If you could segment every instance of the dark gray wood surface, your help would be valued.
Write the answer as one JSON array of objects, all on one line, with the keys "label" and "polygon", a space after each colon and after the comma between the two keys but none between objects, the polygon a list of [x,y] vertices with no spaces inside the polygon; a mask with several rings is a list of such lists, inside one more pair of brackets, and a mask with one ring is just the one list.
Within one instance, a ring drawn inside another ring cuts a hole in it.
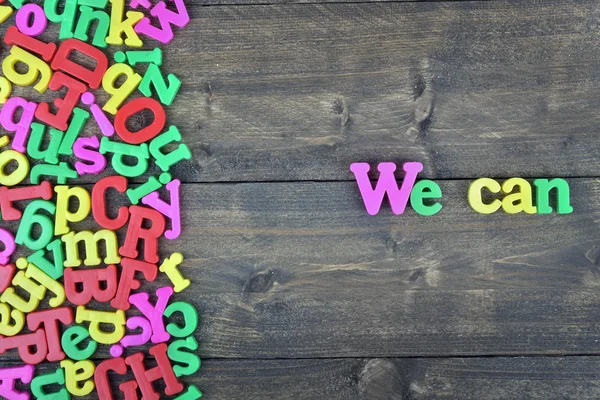
[{"label": "dark gray wood surface", "polygon": [[[441,181],[444,209],[435,217],[420,217],[410,210],[404,216],[395,216],[387,209],[377,216],[366,215],[353,182],[289,183],[185,184],[182,192],[185,227],[180,240],[160,243],[164,256],[179,250],[186,256],[183,271],[195,284],[176,297],[196,304],[202,321],[198,337],[203,358],[287,358],[433,356],[449,355],[594,354],[600,350],[598,319],[598,257],[599,179],[571,179],[573,215],[478,215],[465,202],[468,181]],[[166,283],[163,277],[147,288]],[[87,226],[74,225],[76,231]]]},{"label": "dark gray wood surface", "polygon": [[[511,357],[465,358],[368,359],[360,358],[328,359],[253,360],[238,359],[226,360],[204,360],[200,374],[192,378],[188,378],[188,382],[202,389],[205,398],[224,400],[243,398],[262,399],[327,399],[336,400],[359,399],[463,399],[467,400],[494,399],[550,399],[555,400],[568,398],[587,399],[596,399],[600,384],[596,370],[600,367],[597,357],[578,356],[574,357]],[[51,363],[38,371],[43,372],[52,369]],[[120,383],[124,380],[117,376],[114,383]],[[94,397],[80,397],[87,400]]]},{"label": "dark gray wood surface", "polygon": [[[168,120],[179,127],[195,158],[176,167],[172,173],[187,183],[182,188],[184,232],[175,243],[161,242],[163,256],[180,250],[186,258],[182,268],[194,285],[176,297],[193,303],[200,313],[199,343],[203,366],[198,375],[185,381],[196,384],[208,399],[595,399],[600,398],[598,374],[600,347],[600,179],[600,141],[598,135],[600,99],[600,5],[593,1],[376,2],[307,4],[255,0],[189,1],[192,21],[165,50],[164,70],[174,73],[184,81],[181,93],[168,112]],[[386,206],[378,216],[368,216],[348,168],[351,162],[421,161],[425,167],[422,177],[436,179],[444,191],[442,213],[423,218],[410,211],[395,217]],[[573,215],[479,215],[469,208],[465,195],[471,179],[483,176],[569,177]],[[12,365],[15,353],[2,355],[4,364]],[[163,277],[147,288],[166,282]],[[96,360],[109,356],[104,349]]]},{"label": "dark gray wood surface", "polygon": [[[381,359],[286,360],[264,361],[206,361],[205,366],[206,376],[200,379],[199,386],[205,381],[206,395],[221,399],[237,398],[240,392],[248,393],[248,397],[288,399],[306,398],[321,399],[353,399],[357,398],[378,399],[499,399],[523,398],[534,399],[563,399],[567,398],[596,399],[600,384],[596,371],[599,361],[594,357],[547,357],[519,358]],[[224,382],[218,378],[232,376]]]},{"label": "dark gray wood surface", "polygon": [[[200,334],[203,357],[243,359],[252,365],[302,363],[326,365],[316,378],[333,380],[304,386],[313,380],[296,371],[282,373],[289,380],[274,387],[260,384],[263,373],[241,372],[250,379],[228,393],[217,388],[216,397],[415,399],[450,398],[598,398],[600,390],[582,371],[594,368],[598,351],[598,227],[597,180],[571,179],[574,214],[567,216],[480,216],[469,209],[466,200],[467,177],[598,177],[597,88],[597,3],[556,1],[392,4],[350,4],[199,8],[200,20],[178,38],[186,45],[186,34],[206,38],[194,44],[200,62],[176,55],[171,66],[190,79],[179,101],[200,103],[187,119],[175,114],[194,135],[195,160],[180,169],[187,182],[271,182],[242,184],[196,185],[198,196],[188,208],[189,238],[204,237],[190,254],[190,265],[201,267],[199,288],[203,322]],[[383,214],[373,218],[365,214],[354,183],[350,182],[349,163],[421,160],[427,178],[444,179],[444,211],[433,218]],[[386,359],[362,360],[355,357],[382,357]],[[540,357],[550,355],[571,355],[566,358]],[[469,355],[474,358],[438,358]],[[488,357],[532,355],[536,357]]]},{"label": "dark gray wood surface", "polygon": [[480,176],[595,177],[600,167],[597,135],[600,78],[597,70],[600,57],[597,2],[591,1],[549,1],[417,2],[219,6],[206,7],[195,1],[188,6],[192,20],[165,49],[164,70],[176,74],[184,84],[173,106],[168,109],[168,121],[180,127],[195,158],[174,168],[174,173],[186,182],[338,180],[352,180],[348,166],[355,161],[421,161],[425,166],[423,177],[439,179],[471,178]]},{"label": "dark gray wood surface", "polygon": [[180,33],[168,54],[167,68],[182,77],[185,86],[169,115],[181,126],[196,157],[177,171],[188,181],[237,181],[350,180],[349,163],[359,161],[422,161],[425,166],[424,177],[452,179],[485,176],[597,176],[599,145],[597,139],[599,34],[596,1],[493,2],[315,4],[229,7],[192,7],[191,14],[194,18],[188,28]]}]

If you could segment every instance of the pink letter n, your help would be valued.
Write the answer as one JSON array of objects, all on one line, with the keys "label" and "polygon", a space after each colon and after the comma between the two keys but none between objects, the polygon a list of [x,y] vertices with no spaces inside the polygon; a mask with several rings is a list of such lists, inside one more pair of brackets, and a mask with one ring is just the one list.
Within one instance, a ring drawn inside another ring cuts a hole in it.
[{"label": "pink letter n", "polygon": [[385,194],[387,193],[391,206],[392,212],[397,215],[402,214],[404,211],[408,201],[418,173],[423,170],[423,165],[418,162],[408,162],[403,165],[403,169],[406,173],[400,189],[398,187],[394,173],[396,170],[396,164],[390,162],[378,163],[378,171],[381,172],[375,188],[373,190],[368,174],[370,167],[368,163],[355,163],[351,164],[350,169],[354,174],[356,179],[368,214],[375,215],[379,212]]}]

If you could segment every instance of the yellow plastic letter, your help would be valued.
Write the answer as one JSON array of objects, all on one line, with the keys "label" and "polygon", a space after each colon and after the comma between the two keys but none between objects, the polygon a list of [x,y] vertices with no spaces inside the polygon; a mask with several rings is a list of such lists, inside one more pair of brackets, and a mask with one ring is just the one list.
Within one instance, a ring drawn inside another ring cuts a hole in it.
[{"label": "yellow plastic letter", "polygon": [[[34,87],[38,92],[43,93],[47,90],[48,86],[53,74],[52,68],[41,59],[24,50],[17,46],[12,46],[10,53],[4,60],[2,64],[2,70],[5,76],[16,85],[21,86],[30,86],[37,80],[38,76],[42,76],[40,80]],[[16,71],[15,67],[18,61],[27,64],[27,72],[22,74]]]},{"label": "yellow plastic letter", "polygon": [[6,78],[0,76],[0,105],[5,103],[8,99],[10,96],[12,92],[12,85],[10,81]]},{"label": "yellow plastic letter", "polygon": [[25,258],[22,257],[17,260],[16,264],[19,269],[25,269],[25,276],[28,278],[32,278],[45,287],[46,289],[55,294],[55,296],[49,300],[49,305],[54,308],[63,304],[66,298],[64,287],[58,282],[50,277],[33,264],[28,262]]},{"label": "yellow plastic letter", "polygon": [[[79,323],[86,321],[90,321],[89,331],[91,338],[97,342],[103,344],[113,344],[118,342],[124,337],[125,331],[125,314],[123,310],[118,310],[114,312],[97,311],[86,309],[85,306],[78,306],[76,314],[76,322]],[[106,332],[100,329],[100,323],[113,325],[114,329],[113,332]]]},{"label": "yellow plastic letter", "polygon": [[0,6],[0,24],[4,22],[8,19],[8,17],[12,15],[13,11],[13,8],[9,6]]},{"label": "yellow plastic letter", "polygon": [[[66,222],[78,222],[83,220],[90,214],[91,208],[91,199],[88,191],[81,187],[56,186],[54,190],[57,194],[56,206],[55,229],[55,235],[62,235],[68,233],[70,230]],[[77,211],[73,213],[69,212],[69,201],[72,196],[78,199],[79,205]]]},{"label": "yellow plastic letter", "polygon": [[25,275],[24,271],[19,271],[13,279],[12,284],[20,287],[29,294],[29,300],[27,301],[15,292],[14,288],[10,287],[5,290],[0,297],[0,301],[7,303],[16,309],[24,313],[28,313],[37,309],[41,300],[43,299],[46,292],[46,288],[40,284],[39,285]]},{"label": "yellow plastic letter", "polygon": [[[9,186],[14,186],[20,183],[28,176],[30,169],[30,165],[26,155],[23,154],[14,150],[7,150],[0,153],[0,185]],[[6,166],[12,161],[17,162],[17,167],[7,175],[5,171]]]},{"label": "yellow plastic letter", "polygon": [[142,47],[143,43],[133,28],[135,24],[145,17],[142,12],[129,11],[126,13],[127,19],[123,20],[124,8],[124,0],[110,0],[112,6],[110,20],[110,27],[109,34],[106,38],[106,43],[110,45],[122,45],[123,43],[122,35],[125,34],[126,38],[124,42],[128,47]]},{"label": "yellow plastic letter", "polygon": [[488,178],[481,178],[472,182],[468,190],[468,202],[473,209],[479,213],[484,214],[490,214],[496,212],[501,207],[502,203],[500,200],[496,199],[492,202],[488,204],[484,203],[482,199],[482,189],[486,188],[493,193],[499,193],[501,189],[500,184],[495,180]]},{"label": "yellow plastic letter", "polygon": [[66,255],[64,263],[64,267],[76,267],[80,266],[82,262],[79,256],[78,242],[83,241],[85,244],[86,258],[83,263],[87,266],[92,266],[99,265],[102,261],[98,254],[98,242],[104,239],[106,251],[106,256],[103,263],[110,265],[118,264],[121,260],[118,254],[118,243],[116,234],[112,231],[104,229],[93,233],[90,231],[72,232],[62,236],[61,239],[65,244]]},{"label": "yellow plastic letter", "polygon": [[[503,183],[502,188],[503,193],[509,194],[502,200],[502,207],[505,212],[511,214],[515,214],[523,211],[528,214],[534,214],[537,212],[537,208],[533,204],[532,191],[531,186],[525,179],[519,178],[511,178]],[[516,185],[519,187],[519,191],[515,193],[510,194],[514,189]]]},{"label": "yellow plastic letter", "polygon": [[170,257],[165,259],[162,264],[159,268],[160,271],[165,273],[173,284],[175,292],[180,292],[186,288],[190,285],[190,280],[184,278],[178,268],[178,266],[183,260],[183,256],[180,252],[175,252]]},{"label": "yellow plastic letter", "polygon": [[[142,79],[141,75],[137,74],[129,65],[118,63],[111,66],[106,72],[102,80],[102,85],[104,90],[112,96],[103,107],[103,110],[115,115],[121,105],[139,85]],[[127,78],[120,87],[115,87],[116,82],[123,74]]]},{"label": "yellow plastic letter", "polygon": [[[25,318],[24,313],[16,309],[11,310],[8,304],[0,303],[0,334],[6,336],[13,336],[20,332],[23,328],[25,323]],[[16,322],[14,324],[10,324],[11,318]]]},{"label": "yellow plastic letter", "polygon": [[[85,396],[92,392],[95,386],[93,379],[95,368],[95,364],[89,360],[77,361],[77,362],[67,359],[60,362],[60,366],[65,369],[65,385],[69,393],[75,396]],[[78,383],[82,381],[86,381],[82,386]]]}]

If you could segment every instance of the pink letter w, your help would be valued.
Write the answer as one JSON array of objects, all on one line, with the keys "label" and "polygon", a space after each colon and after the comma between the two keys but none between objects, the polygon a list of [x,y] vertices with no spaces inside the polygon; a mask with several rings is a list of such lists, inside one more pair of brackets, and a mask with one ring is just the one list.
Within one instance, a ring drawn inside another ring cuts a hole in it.
[{"label": "pink letter w", "polygon": [[396,164],[390,162],[378,163],[378,171],[381,173],[374,190],[369,179],[368,174],[370,167],[368,163],[355,163],[351,164],[350,169],[354,174],[356,179],[368,214],[375,215],[379,212],[385,194],[387,193],[391,206],[392,212],[397,215],[403,213],[408,201],[418,173],[423,170],[423,165],[419,162],[408,162],[403,165],[403,169],[406,175],[399,190],[394,173],[396,170]]}]

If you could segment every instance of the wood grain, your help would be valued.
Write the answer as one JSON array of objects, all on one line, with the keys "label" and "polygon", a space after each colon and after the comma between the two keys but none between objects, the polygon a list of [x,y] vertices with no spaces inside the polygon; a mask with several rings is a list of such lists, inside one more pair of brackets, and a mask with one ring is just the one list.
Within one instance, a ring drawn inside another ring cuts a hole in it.
[{"label": "wood grain", "polygon": [[[393,216],[388,208],[374,218],[365,213],[354,183],[184,184],[183,207],[186,227],[179,241],[160,243],[164,256],[179,250],[187,257],[181,270],[194,281],[191,288],[175,296],[195,305],[202,319],[198,336],[202,358],[256,358],[375,357],[461,355],[596,354],[600,352],[598,317],[598,224],[600,180],[590,179],[571,179],[573,215],[480,215],[469,209],[465,199],[468,181],[442,181],[444,210],[435,217],[420,217],[410,210],[403,216]],[[166,283],[164,275],[147,290]],[[77,231],[90,225],[75,225]]]},{"label": "wood grain", "polygon": [[433,217],[421,217],[409,208],[403,215],[393,215],[386,204],[377,217],[366,214],[356,183],[276,183],[184,185],[182,197],[185,227],[178,243],[162,242],[165,254],[180,248],[185,255],[187,265],[198,272],[194,287],[201,293],[219,292],[255,294],[281,292],[295,293],[352,291],[357,295],[410,290],[549,289],[594,290],[600,285],[599,256],[600,181],[593,179],[570,179],[573,213],[566,215],[509,215],[501,212],[485,216],[472,211],[465,198],[470,181],[441,181],[443,210]]},{"label": "wood grain", "polygon": [[[439,179],[471,178],[480,176],[577,177],[598,177],[600,147],[597,137],[600,77],[598,70],[600,32],[596,27],[600,6],[594,1],[554,1],[315,4],[203,7],[195,3],[190,8],[191,22],[165,50],[164,71],[176,74],[183,82],[181,93],[167,112],[169,124],[178,125],[195,158],[174,167],[172,173],[187,182],[345,180],[352,178],[348,168],[353,161],[421,161],[426,166],[422,176]],[[97,128],[90,122],[85,134],[98,134]],[[44,37],[55,38],[54,27]],[[147,48],[157,45],[148,40]]]},{"label": "wood grain", "polygon": [[[327,4],[272,4],[235,6],[203,7],[207,4],[241,4],[236,0],[191,2],[192,22],[165,51],[164,70],[178,75],[185,84],[175,104],[167,110],[169,122],[179,127],[195,158],[172,169],[183,181],[183,234],[177,242],[160,244],[164,256],[179,250],[187,257],[182,269],[195,284],[176,298],[194,303],[201,318],[198,338],[204,363],[200,374],[185,381],[197,384],[207,398],[406,399],[455,398],[459,399],[600,398],[597,375],[600,349],[598,320],[600,188],[597,133],[599,97],[598,3],[591,1],[436,2]],[[442,180],[444,211],[427,219],[410,212],[396,217],[386,208],[378,217],[367,216],[348,168],[351,162],[423,161],[425,177]],[[466,195],[469,179],[481,176],[571,177],[573,215],[478,215],[467,207]],[[1,357],[7,366],[16,355],[11,351]],[[167,283],[163,275],[148,289]],[[89,126],[85,135],[96,134],[98,129]],[[105,347],[95,357],[109,357]],[[91,226],[84,223],[73,226],[78,230]]]},{"label": "wood grain", "polygon": [[[534,399],[597,399],[600,395],[600,382],[596,371],[600,366],[598,357],[494,357],[490,358],[370,359],[256,360],[204,360],[200,372],[195,377],[186,377],[186,383],[196,385],[206,398],[221,400],[239,400],[251,398],[266,399],[327,399],[338,400],[443,399],[479,400],[483,398],[500,400],[529,398]],[[46,364],[36,369],[38,374],[51,371],[52,364]],[[113,383],[114,393],[118,393],[117,385],[123,381],[116,376]],[[94,398],[88,395],[85,400]]]},{"label": "wood grain", "polygon": [[[352,3],[355,1],[347,0],[189,0],[189,3],[195,6],[238,6],[261,5],[283,5],[306,4],[316,4],[339,3]],[[360,3],[383,2],[442,2],[467,1],[465,0],[361,0]],[[491,1],[489,0],[478,0],[481,1]]]},{"label": "wood grain", "polygon": [[[274,5],[314,4],[329,3],[341,3],[356,2],[349,0],[186,0],[186,8],[195,7],[224,6],[241,6]],[[439,2],[468,1],[466,0],[361,0],[362,3],[379,2]],[[43,0],[29,0],[28,3],[43,4]],[[64,5],[61,3],[56,7],[60,10],[64,9]],[[138,7],[138,10],[144,12],[144,8]],[[491,1],[489,0],[478,0],[481,1]]]}]

